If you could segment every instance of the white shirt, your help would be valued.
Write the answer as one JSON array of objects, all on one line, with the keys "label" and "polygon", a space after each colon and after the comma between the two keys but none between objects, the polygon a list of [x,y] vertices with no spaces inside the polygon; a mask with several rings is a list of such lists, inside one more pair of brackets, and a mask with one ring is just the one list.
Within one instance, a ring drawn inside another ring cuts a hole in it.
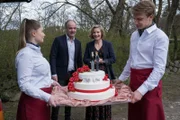
[{"label": "white shirt", "polygon": [[74,66],[74,62],[75,50],[75,44],[74,40],[76,39],[70,40],[70,38],[66,35],[67,40],[68,52],[69,59],[68,64],[68,71],[70,71],[75,70]]},{"label": "white shirt", "polygon": [[51,79],[50,67],[48,61],[43,57],[40,49],[42,48],[38,47],[37,47],[34,45],[27,43],[26,47],[20,50],[15,60],[15,64],[17,71],[17,76],[19,88],[21,89],[21,91],[30,96],[36,98],[38,98],[47,102],[48,102],[49,99],[51,95],[41,90],[40,88],[43,88],[50,87],[53,82]]},{"label": "white shirt", "polygon": [[119,80],[125,81],[129,76],[130,74],[130,68],[141,69],[149,68],[153,68],[153,70],[148,78],[144,82],[137,90],[143,95],[157,87],[159,82],[163,75],[165,71],[166,64],[168,51],[169,41],[169,40],[165,33],[161,30],[160,30],[155,24],[150,27],[144,30],[143,34],[140,37],[137,30],[134,32],[133,33],[131,37],[130,49],[130,53],[129,58],[125,67],[122,73],[119,77]]}]

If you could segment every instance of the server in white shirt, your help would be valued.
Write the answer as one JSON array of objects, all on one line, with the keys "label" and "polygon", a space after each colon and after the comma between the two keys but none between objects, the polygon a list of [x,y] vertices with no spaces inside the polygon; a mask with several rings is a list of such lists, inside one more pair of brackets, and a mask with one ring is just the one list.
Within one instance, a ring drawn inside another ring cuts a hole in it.
[{"label": "server in white shirt", "polygon": [[130,53],[129,58],[126,64],[122,73],[119,77],[119,80],[116,80],[115,84],[119,84],[124,81],[130,76],[130,87],[133,91],[132,96],[132,103],[129,103],[128,114],[128,120],[165,120],[163,107],[162,102],[162,82],[161,78],[165,72],[168,50],[169,40],[165,33],[157,27],[155,23],[153,23],[153,19],[155,14],[155,5],[150,1],[141,1],[135,5],[132,9],[133,16],[134,18],[134,22],[137,28],[137,30],[132,33],[130,43]]},{"label": "server in white shirt", "polygon": [[19,120],[49,120],[50,118],[50,108],[47,104],[54,106],[56,106],[56,105],[58,98],[51,94],[52,89],[51,85],[56,85],[60,87],[59,83],[51,79],[51,77],[50,66],[48,62],[43,56],[39,44],[43,43],[43,40],[45,35],[41,26],[40,23],[34,20],[24,19],[22,22],[20,30],[20,39],[19,43],[18,52],[15,60],[15,64],[17,71],[17,75],[18,83],[19,87],[22,92],[19,102],[16,119]]}]

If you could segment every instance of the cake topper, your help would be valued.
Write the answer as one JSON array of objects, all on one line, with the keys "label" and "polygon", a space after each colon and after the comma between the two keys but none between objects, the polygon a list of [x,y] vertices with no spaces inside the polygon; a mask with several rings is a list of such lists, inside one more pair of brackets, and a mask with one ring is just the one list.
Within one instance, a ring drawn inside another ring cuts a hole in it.
[{"label": "cake topper", "polygon": [[96,50],[95,55],[96,67],[96,71],[100,70],[99,69],[99,56],[97,51]]},{"label": "cake topper", "polygon": [[90,60],[91,66],[91,71],[94,71],[94,52],[91,52],[91,62]]}]

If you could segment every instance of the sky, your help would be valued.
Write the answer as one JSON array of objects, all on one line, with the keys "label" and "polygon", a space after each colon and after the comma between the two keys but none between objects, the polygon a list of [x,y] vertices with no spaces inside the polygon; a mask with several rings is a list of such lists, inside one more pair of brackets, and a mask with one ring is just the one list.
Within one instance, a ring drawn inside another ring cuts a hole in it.
[{"label": "sky", "polygon": [[[24,2],[23,1],[23,5],[26,9],[27,10],[29,11],[22,16],[28,18],[32,18],[34,19],[38,17],[37,12],[36,13],[35,8],[36,10],[41,7],[39,6],[44,2],[54,3],[53,2],[61,1],[62,2],[66,0],[32,0],[30,3]],[[68,13],[69,12],[73,13],[70,15],[68,14],[70,16],[67,16],[71,19],[73,17],[72,15],[76,13],[77,8],[74,7],[69,5],[68,8],[67,10],[66,8],[66,12]],[[67,0],[72,3],[76,3],[77,0]],[[109,0],[110,2],[114,2],[118,0]],[[91,0],[89,1],[93,3],[93,0]],[[38,12],[43,10],[39,9]]]},{"label": "sky", "polygon": [[[42,11],[44,10],[40,9],[40,5],[44,2],[47,2],[52,3],[58,1],[66,1],[64,0],[33,0],[29,3],[25,2],[23,2],[23,5],[26,11],[27,11],[29,12],[25,12],[22,17],[22,18],[26,17],[27,18],[36,19],[38,17],[37,12],[37,8],[39,13],[40,11],[42,14]],[[71,6],[65,11],[70,12],[68,11],[72,12],[75,12],[76,10],[76,8]],[[70,2],[75,3],[76,0],[69,0]],[[72,16],[69,16],[70,19]]]}]

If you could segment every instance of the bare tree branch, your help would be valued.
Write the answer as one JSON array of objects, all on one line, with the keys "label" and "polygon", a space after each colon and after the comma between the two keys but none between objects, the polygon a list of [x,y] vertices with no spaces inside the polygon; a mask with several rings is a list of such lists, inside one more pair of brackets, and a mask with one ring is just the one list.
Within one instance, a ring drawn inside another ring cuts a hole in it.
[{"label": "bare tree branch", "polygon": [[44,2],[40,5],[43,6],[45,4],[50,4],[41,9],[45,9],[49,7],[50,7],[59,3],[65,3],[63,2],[56,2],[52,3],[48,2]]},{"label": "bare tree branch", "polygon": [[104,0],[99,3],[93,8],[91,9],[94,10],[104,2]]},{"label": "bare tree branch", "polygon": [[115,11],[111,5],[109,1],[110,0],[105,0],[109,8],[113,15],[115,14]]},{"label": "bare tree branch", "polygon": [[[56,2],[49,5],[43,8],[45,9],[46,9],[46,8],[59,3],[64,4],[62,5],[51,14],[51,15],[47,17],[49,18],[50,17],[55,13],[56,13],[57,10],[58,10],[63,6],[67,4],[77,8],[78,9],[83,13],[89,17],[89,18],[93,20],[95,24],[96,24],[100,23],[92,16],[85,11],[83,10],[78,6],[72,3],[67,0],[64,2]],[[48,3],[48,2],[47,1],[47,3]],[[44,2],[44,4],[45,4],[45,3]],[[102,3],[101,2],[101,4],[102,4]]]},{"label": "bare tree branch", "polygon": [[67,1],[66,0],[65,4],[68,4],[75,7],[85,14],[86,15],[93,20],[95,24],[96,24],[100,23],[92,16],[85,11],[83,10],[78,6],[74,4]]},{"label": "bare tree branch", "polygon": [[48,19],[54,15],[59,9],[65,5],[66,4],[62,4],[62,5],[52,12],[47,18],[43,19],[44,20]]},{"label": "bare tree branch", "polygon": [[19,2],[18,4],[11,14],[7,22],[3,28],[2,29],[6,30],[6,29],[12,18],[17,9],[19,8],[20,4]]}]

